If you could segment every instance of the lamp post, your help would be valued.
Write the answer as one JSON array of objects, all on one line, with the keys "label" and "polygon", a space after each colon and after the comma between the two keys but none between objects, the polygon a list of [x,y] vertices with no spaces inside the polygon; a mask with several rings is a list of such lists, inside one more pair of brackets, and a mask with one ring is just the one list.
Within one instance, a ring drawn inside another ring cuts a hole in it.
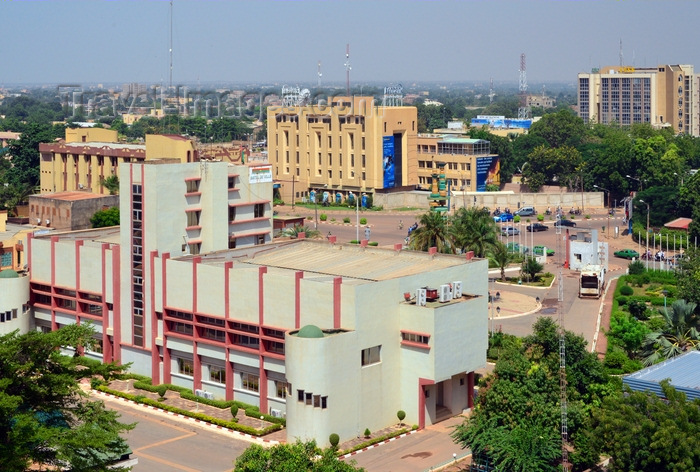
[{"label": "lamp post", "polygon": [[607,232],[607,236],[609,239],[610,219],[610,191],[607,189],[600,187],[596,185],[592,185],[596,188],[604,191],[607,192],[608,202],[608,213]]},{"label": "lamp post", "polygon": [[638,178],[630,176],[629,174],[625,176],[629,179],[637,181],[639,184],[639,190],[642,191],[643,189],[643,185],[644,181]]},{"label": "lamp post", "polygon": [[[646,232],[646,248],[647,256],[649,253],[649,248],[648,244],[649,234],[649,221],[650,207],[649,203],[645,202],[644,200],[640,199],[639,201],[640,203],[644,203],[647,207],[647,211]],[[647,267],[648,265],[648,256],[647,258]]]}]

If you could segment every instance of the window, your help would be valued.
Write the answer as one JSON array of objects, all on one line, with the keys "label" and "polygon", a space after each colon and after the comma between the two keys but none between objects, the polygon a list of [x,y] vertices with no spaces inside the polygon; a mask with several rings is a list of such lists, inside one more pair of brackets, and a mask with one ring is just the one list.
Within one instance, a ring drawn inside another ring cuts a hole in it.
[{"label": "window", "polygon": [[233,329],[236,330],[257,334],[259,331],[259,327],[255,325],[237,322],[233,322]]},{"label": "window", "polygon": [[363,153],[361,159],[361,164],[363,168],[366,167],[366,157]]},{"label": "window", "polygon": [[309,392],[305,393],[305,404],[307,405],[311,405],[312,403],[312,393],[307,393]]},{"label": "window", "polygon": [[229,221],[235,221],[236,213],[236,207],[229,207],[228,213],[228,217]]},{"label": "window", "polygon": [[263,235],[259,235],[256,237],[256,241],[255,243],[256,245],[260,245],[265,244],[265,236]]},{"label": "window", "polygon": [[229,176],[228,179],[228,189],[234,189],[235,187],[235,181],[236,177],[234,176]]},{"label": "window", "polygon": [[243,389],[255,392],[259,392],[259,376],[245,372],[241,374],[241,386]]},{"label": "window", "polygon": [[225,342],[226,335],[224,331],[211,328],[203,328],[202,333],[203,338],[220,342]]},{"label": "window", "polygon": [[328,166],[332,166],[332,154],[330,153],[328,153]]},{"label": "window", "polygon": [[193,329],[192,325],[187,324],[178,322],[172,322],[171,325],[171,331],[177,333],[190,336],[193,334]]},{"label": "window", "polygon": [[194,373],[194,368],[193,361],[187,359],[177,358],[178,369],[178,373],[185,375],[192,376]]},{"label": "window", "polygon": [[225,384],[226,375],[225,368],[217,366],[213,366],[209,365],[209,380],[218,383]]},{"label": "window", "polygon": [[187,225],[188,227],[199,226],[199,223],[201,211],[188,211],[190,212],[186,212],[187,218]]},{"label": "window", "polygon": [[275,381],[275,394],[277,398],[286,398],[287,393],[290,391],[289,386],[290,385],[286,382],[279,381]]},{"label": "window", "polygon": [[313,395],[313,406],[319,408],[320,408],[321,399],[320,397],[322,396],[318,395]]},{"label": "window", "polygon": [[365,366],[378,363],[381,361],[380,350],[381,352],[381,345],[376,346],[362,350],[361,355],[361,365]]},{"label": "window", "polygon": [[429,335],[423,335],[415,333],[405,332],[401,332],[402,340],[405,341],[423,344],[428,344],[430,337]]},{"label": "window", "polygon": [[257,218],[264,217],[265,215],[265,204],[261,203],[257,204],[255,204],[254,209],[254,217]]},{"label": "window", "polygon": [[302,390],[297,390],[297,401],[299,402],[303,402],[304,400],[304,391]]},{"label": "window", "polygon": [[186,181],[186,189],[187,193],[192,193],[197,192],[199,191],[199,187],[200,181],[199,179],[195,180],[190,180]]},{"label": "window", "polygon": [[234,344],[236,345],[253,349],[259,349],[259,338],[243,335],[234,335]]},{"label": "window", "polygon": [[327,396],[322,396],[321,399],[321,407],[322,409],[326,409],[327,407]]}]

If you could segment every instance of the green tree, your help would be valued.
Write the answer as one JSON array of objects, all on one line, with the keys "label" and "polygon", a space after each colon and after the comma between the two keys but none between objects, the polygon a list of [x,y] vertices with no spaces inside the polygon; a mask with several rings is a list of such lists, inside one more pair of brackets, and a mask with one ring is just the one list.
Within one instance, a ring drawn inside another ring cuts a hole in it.
[{"label": "green tree", "polygon": [[254,444],[247,448],[235,461],[234,472],[264,472],[291,471],[328,472],[351,472],[364,471],[364,469],[355,467],[355,461],[345,462],[338,459],[333,448],[321,450],[314,441],[304,442],[298,441],[290,444],[279,444],[269,448],[264,448],[258,444]]},{"label": "green tree", "polygon": [[661,329],[648,334],[643,347],[644,365],[650,365],[662,360],[671,358],[682,354],[688,351],[700,349],[700,334],[697,328],[697,318],[694,313],[696,307],[695,303],[680,299],[673,302],[670,310],[666,308],[660,311],[665,323]]},{"label": "green tree", "polygon": [[515,256],[514,254],[510,252],[505,244],[499,241],[491,249],[490,258],[497,265],[501,272],[501,281],[506,281],[505,271],[506,267],[514,260]]},{"label": "green tree", "polygon": [[559,148],[548,148],[544,146],[538,146],[529,156],[529,165],[523,169],[523,176],[526,182],[532,191],[536,192],[545,184],[564,186],[570,189],[576,188],[580,173],[582,164],[581,155],[575,148],[567,146]]},{"label": "green tree", "polygon": [[108,471],[108,463],[124,454],[129,446],[118,436],[134,427],[118,422],[118,413],[105,409],[103,402],[88,400],[79,385],[79,381],[100,373],[106,377],[122,371],[124,367],[108,364],[97,368],[81,365],[81,358],[61,355],[60,348],[92,347],[95,343],[95,331],[89,324],[79,325],[68,325],[50,333],[31,332],[21,335],[15,332],[0,337],[0,462],[7,471],[26,471],[33,464],[52,469],[70,463],[75,471]]},{"label": "green tree", "polygon": [[486,257],[487,253],[498,243],[497,228],[496,224],[488,211],[475,207],[467,208],[461,207],[450,219],[450,223],[448,231],[451,239],[454,243],[454,246],[463,252],[470,251],[474,251],[475,256],[481,258]]},{"label": "green tree", "polygon": [[93,228],[98,228],[114,226],[118,226],[120,223],[120,216],[119,207],[112,207],[105,210],[98,211],[91,217],[90,222]]},{"label": "green tree", "polygon": [[418,222],[419,226],[411,234],[409,244],[409,248],[414,250],[427,251],[432,247],[436,247],[439,253],[452,253],[454,252],[450,234],[446,224],[445,216],[442,212],[430,211],[421,216]]},{"label": "green tree", "polygon": [[112,175],[105,178],[100,179],[100,185],[108,190],[110,195],[117,195],[119,190],[119,180],[116,175]]},{"label": "green tree", "polygon": [[540,263],[533,257],[526,257],[522,264],[521,270],[523,274],[527,276],[527,281],[535,280],[538,273],[542,272],[544,266]]},{"label": "green tree", "polygon": [[27,202],[28,197],[36,192],[37,189],[31,187],[27,184],[7,184],[7,186],[0,187],[0,206],[8,210],[9,216],[17,216],[17,207],[23,203]]},{"label": "green tree", "polygon": [[281,236],[285,236],[290,237],[294,239],[298,238],[299,233],[304,233],[306,238],[316,238],[320,236],[320,231],[314,229],[308,226],[295,225],[294,227],[284,229],[281,233]]},{"label": "green tree", "polygon": [[11,141],[9,154],[12,156],[12,167],[7,173],[7,182],[16,186],[26,185],[32,188],[39,186],[39,144],[45,142],[51,142],[56,136],[56,129],[47,124],[43,125],[35,123],[30,123],[25,126],[19,139]]},{"label": "green tree", "polygon": [[551,148],[557,148],[565,146],[576,147],[580,144],[586,134],[586,126],[582,119],[577,116],[572,110],[562,110],[561,111],[543,116],[540,120],[533,123],[529,131],[530,135],[543,138],[548,143]]},{"label": "green tree", "polygon": [[626,389],[624,393],[608,397],[600,408],[594,410],[591,437],[601,451],[611,456],[612,460],[608,470],[612,472],[656,472],[665,471],[682,472],[700,469],[700,450],[697,446],[700,442],[700,400],[688,401],[683,393],[676,391],[666,380],[661,383],[663,399],[650,392],[638,392]]}]

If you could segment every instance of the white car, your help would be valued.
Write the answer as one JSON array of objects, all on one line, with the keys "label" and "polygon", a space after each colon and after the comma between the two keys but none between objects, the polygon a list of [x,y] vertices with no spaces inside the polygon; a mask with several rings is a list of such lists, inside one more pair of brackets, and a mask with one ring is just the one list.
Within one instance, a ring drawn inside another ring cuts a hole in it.
[{"label": "white car", "polygon": [[520,230],[519,229],[512,226],[506,226],[502,228],[501,233],[506,236],[511,236],[520,234]]}]

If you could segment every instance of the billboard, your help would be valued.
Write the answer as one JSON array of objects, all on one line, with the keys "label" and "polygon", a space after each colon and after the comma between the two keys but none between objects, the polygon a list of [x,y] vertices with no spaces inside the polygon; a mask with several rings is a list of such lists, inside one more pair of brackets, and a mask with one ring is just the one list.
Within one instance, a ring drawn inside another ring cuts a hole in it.
[{"label": "billboard", "polygon": [[249,180],[250,184],[265,183],[273,183],[272,172],[272,165],[262,165],[260,166],[253,166],[249,167]]},{"label": "billboard", "polygon": [[383,188],[391,188],[395,186],[395,159],[394,136],[383,136]]},{"label": "billboard", "polygon": [[476,159],[476,191],[486,191],[486,184],[500,184],[500,161],[499,156],[489,156],[487,157],[480,157]]}]

